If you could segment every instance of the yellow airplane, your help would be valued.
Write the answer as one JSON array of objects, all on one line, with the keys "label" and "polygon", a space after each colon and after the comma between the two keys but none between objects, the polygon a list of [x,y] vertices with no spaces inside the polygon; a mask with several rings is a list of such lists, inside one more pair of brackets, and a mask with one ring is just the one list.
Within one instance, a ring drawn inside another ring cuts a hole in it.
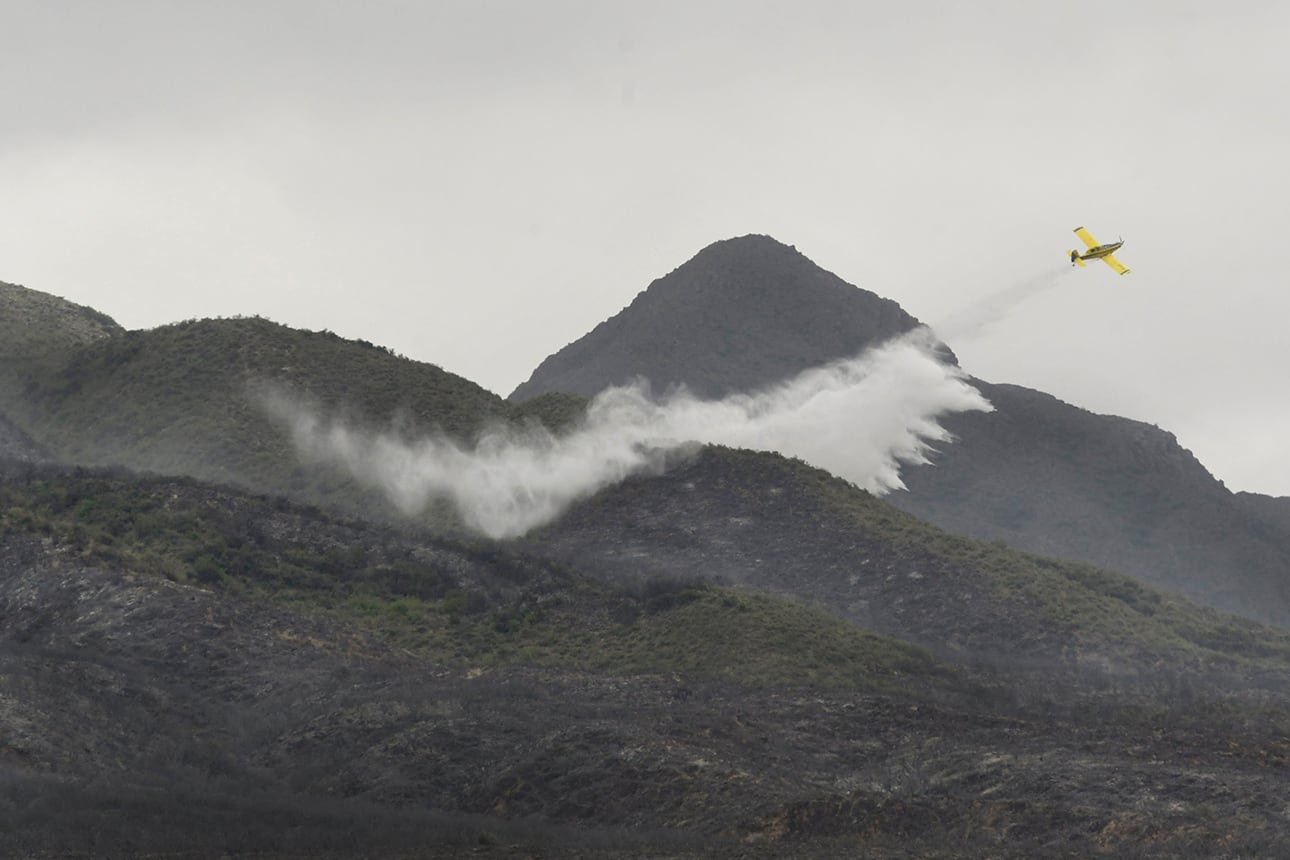
[{"label": "yellow airplane", "polygon": [[1117,242],[1099,245],[1094,237],[1083,227],[1078,227],[1073,231],[1087,245],[1088,249],[1083,255],[1076,250],[1068,251],[1072,265],[1085,266],[1084,260],[1101,259],[1105,262],[1120,275],[1126,274],[1131,271],[1112,255],[1117,250],[1124,244],[1123,239]]}]

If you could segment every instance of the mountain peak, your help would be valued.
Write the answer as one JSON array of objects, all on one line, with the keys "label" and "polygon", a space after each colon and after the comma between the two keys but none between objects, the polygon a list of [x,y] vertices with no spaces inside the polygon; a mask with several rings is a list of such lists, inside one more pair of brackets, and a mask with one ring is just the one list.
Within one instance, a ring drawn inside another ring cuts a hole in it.
[{"label": "mountain peak", "polygon": [[575,342],[546,359],[510,397],[517,402],[555,390],[593,396],[605,388],[643,377],[659,390],[682,384],[702,397],[718,397],[737,391],[754,390],[784,380],[807,368],[856,355],[865,348],[917,327],[919,322],[892,301],[848,283],[813,262],[795,248],[766,235],[752,234],[714,242],[639,294],[629,306]]},{"label": "mountain peak", "polygon": [[746,263],[758,257],[795,257],[814,265],[793,246],[782,242],[767,234],[748,234],[716,241],[701,249],[689,262],[701,260],[713,260],[725,257],[735,264]]}]

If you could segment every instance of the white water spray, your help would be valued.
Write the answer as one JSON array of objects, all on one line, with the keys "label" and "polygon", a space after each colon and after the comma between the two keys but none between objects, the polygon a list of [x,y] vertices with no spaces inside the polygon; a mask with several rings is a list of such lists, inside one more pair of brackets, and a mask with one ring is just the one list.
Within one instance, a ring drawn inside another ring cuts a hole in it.
[{"label": "white water spray", "polygon": [[568,505],[630,475],[661,466],[667,453],[690,443],[709,443],[771,451],[802,459],[879,494],[901,487],[900,464],[926,462],[931,444],[950,440],[938,420],[943,414],[993,408],[965,379],[965,373],[937,358],[934,338],[921,328],[849,360],[806,371],[790,381],[755,394],[736,394],[717,401],[700,400],[681,389],[659,400],[650,397],[644,385],[610,388],[591,401],[584,420],[573,430],[557,437],[542,428],[499,426],[485,431],[472,449],[440,435],[410,440],[391,432],[367,432],[324,417],[283,392],[263,397],[266,409],[290,428],[295,445],[305,459],[341,463],[361,482],[379,488],[407,514],[416,515],[437,499],[449,499],[467,525],[490,538],[515,537],[556,518]]}]

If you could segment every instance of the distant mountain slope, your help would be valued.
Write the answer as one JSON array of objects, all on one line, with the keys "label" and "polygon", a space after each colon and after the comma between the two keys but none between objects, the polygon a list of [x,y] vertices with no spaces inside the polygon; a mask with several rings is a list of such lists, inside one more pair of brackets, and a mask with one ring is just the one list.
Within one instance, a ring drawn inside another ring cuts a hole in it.
[{"label": "distant mountain slope", "polygon": [[784,379],[807,367],[856,355],[866,347],[915,328],[919,322],[891,301],[853,286],[816,265],[799,252],[767,236],[751,235],[713,243],[668,275],[653,282],[628,307],[547,359],[508,398],[519,402],[547,392],[569,392],[591,397],[607,386],[629,382],[638,375],[647,377],[659,391],[682,381],[700,396],[711,397],[758,388]]},{"label": "distant mountain slope", "polygon": [[1214,606],[1290,627],[1290,533],[1262,520],[1217,480],[1168,431],[1116,416],[1097,415],[1024,387],[973,382],[996,407],[994,412],[949,416],[944,423],[958,439],[935,454],[933,466],[908,467],[901,473],[909,491],[891,494],[891,503],[948,530],[983,539],[1003,539],[1013,546],[1048,555],[1082,560],[1129,573],[1148,583]]},{"label": "distant mountain slope", "polygon": [[1,407],[33,437],[65,462],[93,465],[115,465],[232,483],[265,491],[314,495],[348,481],[323,469],[301,470],[285,430],[271,421],[258,398],[268,385],[308,399],[330,414],[349,415],[358,424],[388,427],[396,418],[406,429],[468,437],[491,418],[504,418],[509,408],[505,401],[477,385],[434,366],[398,357],[370,343],[345,340],[328,332],[302,332],[257,317],[192,321],[98,340],[61,356],[56,363],[29,370],[21,388]]}]

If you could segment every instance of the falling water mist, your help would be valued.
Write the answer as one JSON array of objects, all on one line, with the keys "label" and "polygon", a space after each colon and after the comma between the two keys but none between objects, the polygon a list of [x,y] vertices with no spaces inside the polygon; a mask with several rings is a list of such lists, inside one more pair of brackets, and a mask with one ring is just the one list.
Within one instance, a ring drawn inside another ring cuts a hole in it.
[{"label": "falling water mist", "polygon": [[1006,286],[974,300],[936,324],[935,329],[939,336],[949,342],[957,343],[976,339],[991,325],[1006,318],[1020,305],[1036,295],[1058,287],[1074,270],[1064,262],[1015,280]]},{"label": "falling water mist", "polygon": [[927,329],[919,329],[853,358],[806,371],[786,382],[756,393],[732,395],[720,400],[700,400],[682,389],[654,398],[644,383],[608,389],[592,400],[578,426],[557,436],[539,426],[496,425],[486,429],[471,447],[440,434],[411,439],[394,431],[372,432],[323,413],[281,389],[261,395],[266,410],[289,429],[294,443],[305,461],[341,463],[362,483],[381,489],[405,514],[416,515],[438,500],[449,500],[468,527],[493,538],[515,537],[554,519],[571,504],[633,474],[661,469],[670,453],[691,444],[707,443],[771,451],[804,460],[878,494],[901,487],[900,465],[926,462],[931,446],[950,440],[938,419],[948,413],[992,409],[959,368],[940,359],[936,341]]}]

